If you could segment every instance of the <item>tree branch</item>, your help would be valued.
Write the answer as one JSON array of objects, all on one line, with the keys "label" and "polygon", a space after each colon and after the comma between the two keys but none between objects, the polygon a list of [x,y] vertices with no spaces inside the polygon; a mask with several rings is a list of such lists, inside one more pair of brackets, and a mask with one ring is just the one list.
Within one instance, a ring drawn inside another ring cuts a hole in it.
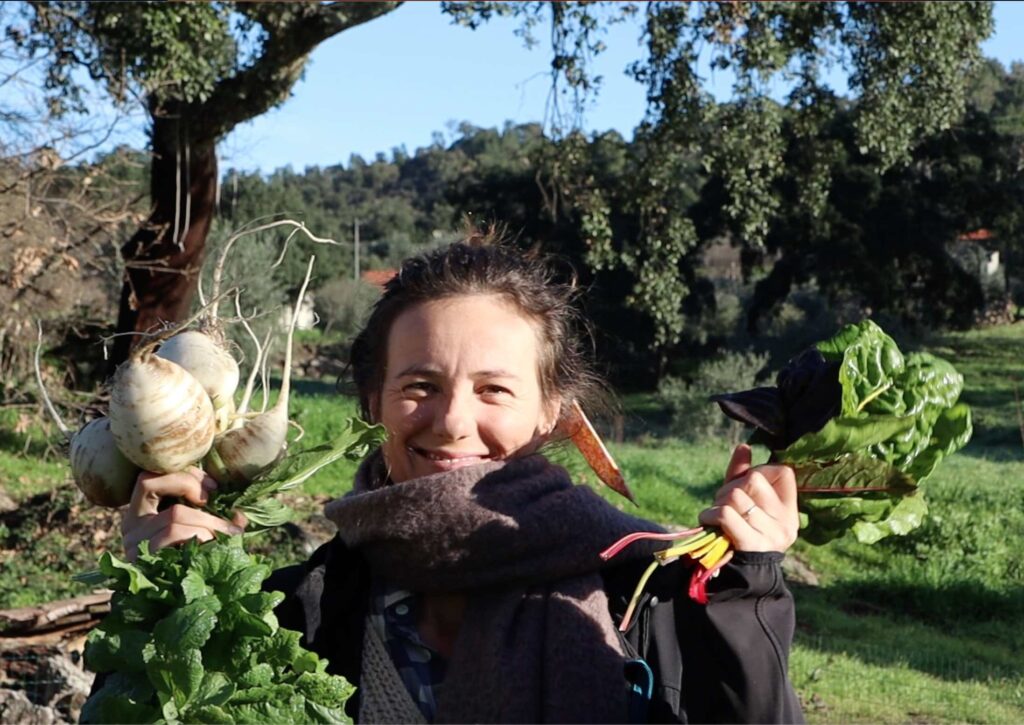
[{"label": "tree branch", "polygon": [[260,9],[258,4],[250,14],[268,33],[262,53],[253,63],[233,76],[219,83],[194,117],[205,119],[206,125],[200,130],[203,137],[214,139],[221,137],[239,124],[263,113],[287,99],[291,89],[300,77],[309,54],[321,42],[344,30],[372,20],[396,9],[402,2],[336,2],[322,5],[304,5],[299,17],[288,15]]}]

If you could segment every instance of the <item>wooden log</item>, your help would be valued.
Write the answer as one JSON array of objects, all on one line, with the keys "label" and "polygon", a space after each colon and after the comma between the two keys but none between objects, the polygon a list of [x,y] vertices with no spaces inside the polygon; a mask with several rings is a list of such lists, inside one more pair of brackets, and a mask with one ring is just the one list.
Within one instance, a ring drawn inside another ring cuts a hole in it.
[{"label": "wooden log", "polygon": [[106,590],[69,599],[48,602],[35,606],[4,610],[0,610],[0,638],[21,638],[75,626],[94,621],[98,622],[110,609],[111,591]]}]

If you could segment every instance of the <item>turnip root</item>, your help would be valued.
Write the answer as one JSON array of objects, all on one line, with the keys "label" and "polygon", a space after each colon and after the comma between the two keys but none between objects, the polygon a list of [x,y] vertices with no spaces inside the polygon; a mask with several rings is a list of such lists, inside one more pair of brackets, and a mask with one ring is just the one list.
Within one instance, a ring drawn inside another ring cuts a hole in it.
[{"label": "turnip root", "polygon": [[281,388],[275,405],[266,411],[254,416],[239,427],[220,434],[216,437],[212,449],[205,462],[206,471],[220,483],[235,486],[247,484],[278,461],[285,451],[289,424],[288,415],[288,403],[290,392],[290,373],[292,357],[292,339],[304,295],[309,282],[315,258],[311,256],[303,284],[297,298],[287,337]]},{"label": "turnip root", "polygon": [[88,500],[94,504],[116,508],[128,504],[139,470],[118,449],[111,432],[109,419],[104,417],[91,421],[75,434],[67,427],[54,407],[43,383],[40,362],[42,343],[42,328],[40,323],[34,361],[36,378],[44,405],[61,432],[70,443],[70,460],[73,479]]},{"label": "turnip root", "polygon": [[216,430],[214,409],[210,398],[197,379],[180,366],[153,354],[151,344],[134,351],[130,359],[119,366],[113,378],[109,416],[113,434],[118,446],[127,458],[145,470],[160,473],[180,471],[202,459],[210,449]]},{"label": "turnip root", "polygon": [[190,329],[179,333],[162,343],[156,355],[179,365],[197,379],[209,397],[214,408],[218,432],[226,429],[235,409],[234,394],[239,382],[240,373],[238,364],[225,348],[219,325],[203,330]]},{"label": "turnip root", "polygon": [[140,469],[123,455],[117,446],[111,431],[109,418],[103,417],[92,421],[72,437],[70,445],[70,459],[72,474],[76,484],[90,502],[98,505],[116,508],[127,504],[131,497],[134,485]]}]

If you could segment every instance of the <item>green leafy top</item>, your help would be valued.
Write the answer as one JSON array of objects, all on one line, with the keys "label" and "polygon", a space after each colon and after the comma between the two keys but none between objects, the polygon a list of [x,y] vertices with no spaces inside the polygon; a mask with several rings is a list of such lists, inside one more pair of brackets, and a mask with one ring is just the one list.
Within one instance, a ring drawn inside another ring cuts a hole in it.
[{"label": "green leafy top", "polygon": [[382,426],[368,424],[357,418],[351,418],[346,423],[342,434],[332,442],[311,447],[291,453],[271,470],[255,480],[242,491],[215,492],[206,508],[212,512],[225,518],[230,518],[232,511],[239,511],[245,514],[249,522],[249,531],[254,532],[280,525],[288,521],[292,512],[274,497],[279,493],[296,488],[322,468],[342,458],[357,461],[365,457],[369,452],[382,443],[386,435]]},{"label": "green leafy top", "polygon": [[[82,577],[93,583],[103,583],[114,590],[110,615],[91,633],[84,653],[87,668],[106,675],[101,688],[92,694],[82,710],[82,722],[253,723],[308,722],[349,722],[342,707],[354,689],[345,679],[326,673],[327,661],[301,647],[299,633],[280,628],[273,611],[285,595],[261,590],[272,569],[260,558],[245,552],[243,536],[219,537],[203,545],[191,540],[179,547],[167,547],[153,553],[143,541],[135,563],[124,562],[109,552],[102,554],[99,571]],[[243,491],[220,494],[208,508],[223,517],[238,509],[249,517],[251,531],[282,524],[290,512],[274,496],[300,485],[321,468],[341,458],[360,459],[383,440],[383,429],[352,418],[335,441],[292,453],[272,471]]]},{"label": "green leafy top", "polygon": [[903,354],[893,339],[871,320],[844,327],[834,336],[795,358],[778,376],[778,387],[715,396],[725,413],[757,427],[756,438],[772,447],[774,459],[792,465],[796,471],[801,510],[805,520],[803,538],[818,544],[852,530],[859,540],[870,543],[893,533],[903,534],[920,524],[927,509],[917,487],[930,476],[941,460],[966,444],[972,431],[969,407],[958,402],[964,380],[950,363],[927,353]]}]

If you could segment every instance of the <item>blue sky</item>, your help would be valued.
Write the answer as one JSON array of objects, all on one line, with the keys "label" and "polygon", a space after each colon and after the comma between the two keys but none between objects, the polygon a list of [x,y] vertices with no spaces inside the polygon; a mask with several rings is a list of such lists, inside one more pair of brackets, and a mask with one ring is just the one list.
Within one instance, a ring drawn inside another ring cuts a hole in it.
[{"label": "blue sky", "polygon": [[[236,129],[220,145],[221,166],[267,172],[290,163],[297,172],[310,165],[345,164],[353,153],[367,158],[403,145],[410,152],[429,143],[438,131],[450,140],[456,124],[465,120],[479,127],[501,127],[506,121],[523,122],[543,120],[550,87],[549,63],[543,28],[538,31],[539,46],[529,51],[514,33],[515,19],[496,19],[474,31],[452,25],[436,2],[410,2],[383,17],[339,34],[318,47],[292,98],[282,106]],[[585,117],[587,130],[616,129],[628,137],[642,116],[645,104],[643,87],[624,74],[628,63],[642,56],[637,24],[612,25],[605,40],[609,49],[596,60],[594,68],[604,79],[601,91]],[[1024,57],[1024,3],[998,1],[995,5],[996,33],[983,44],[984,53],[1007,64]],[[122,139],[140,147],[145,144],[141,131],[124,128]],[[717,78],[719,87],[726,88],[728,78]]]}]

